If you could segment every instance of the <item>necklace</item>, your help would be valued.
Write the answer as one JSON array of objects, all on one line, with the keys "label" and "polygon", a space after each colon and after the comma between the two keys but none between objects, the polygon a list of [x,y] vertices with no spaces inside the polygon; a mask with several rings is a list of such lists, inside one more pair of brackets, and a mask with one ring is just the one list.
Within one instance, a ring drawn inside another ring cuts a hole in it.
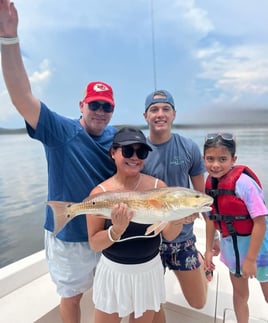
[{"label": "necklace", "polygon": [[[142,176],[143,175],[139,174],[139,177],[136,184],[135,185],[132,189],[128,189],[124,188],[126,190],[136,191],[139,186],[141,182]],[[119,183],[116,179],[114,175],[113,180],[113,181],[116,185],[117,187]]]},{"label": "necklace", "polygon": [[136,191],[137,189],[140,184],[142,177],[140,173],[139,176],[137,183],[133,189],[133,191]]}]

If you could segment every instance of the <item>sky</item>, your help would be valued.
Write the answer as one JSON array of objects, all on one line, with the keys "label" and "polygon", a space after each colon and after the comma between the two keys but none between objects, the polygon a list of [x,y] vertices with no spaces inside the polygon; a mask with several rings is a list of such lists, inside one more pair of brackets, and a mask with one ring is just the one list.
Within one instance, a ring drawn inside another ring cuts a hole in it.
[{"label": "sky", "polygon": [[[113,87],[116,105],[111,124],[146,124],[143,117],[145,97],[155,89],[165,89],[171,92],[174,98],[177,112],[176,123],[191,123],[220,121],[237,111],[242,119],[241,111],[256,110],[268,110],[268,43],[267,22],[268,0],[227,0],[223,1],[205,0],[106,0],[99,1],[81,0],[76,2],[68,0],[36,0],[32,1],[18,0],[14,3],[19,12],[19,32],[20,44],[24,62],[31,84],[33,94],[55,111],[71,118],[79,118],[79,103],[86,85],[92,81],[105,81]],[[12,105],[0,72],[0,128],[17,128],[24,127],[24,122]]]}]

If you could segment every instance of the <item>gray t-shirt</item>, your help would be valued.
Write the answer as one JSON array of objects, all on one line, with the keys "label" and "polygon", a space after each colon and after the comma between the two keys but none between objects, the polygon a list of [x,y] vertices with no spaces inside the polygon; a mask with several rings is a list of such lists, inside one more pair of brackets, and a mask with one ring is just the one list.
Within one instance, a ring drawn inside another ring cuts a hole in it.
[{"label": "gray t-shirt", "polygon": [[[144,165],[143,172],[163,180],[168,186],[180,186],[190,188],[190,176],[196,176],[205,173],[205,168],[202,156],[199,147],[192,139],[186,138],[177,134],[172,134],[170,140],[161,144],[152,144],[148,138],[147,140],[148,144],[152,147],[153,151],[149,153]],[[183,230],[173,242],[181,242],[193,238],[193,224],[188,224],[183,226]]]}]

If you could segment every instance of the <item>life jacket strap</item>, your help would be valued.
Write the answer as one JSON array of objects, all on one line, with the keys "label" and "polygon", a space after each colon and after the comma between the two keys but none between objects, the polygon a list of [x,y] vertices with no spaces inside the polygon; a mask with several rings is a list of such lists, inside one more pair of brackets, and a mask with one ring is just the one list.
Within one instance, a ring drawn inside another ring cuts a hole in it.
[{"label": "life jacket strap", "polygon": [[214,198],[220,195],[235,195],[235,191],[230,189],[231,190],[225,189],[219,189],[215,188],[209,189],[206,188],[205,190],[206,194],[207,194]]},{"label": "life jacket strap", "polygon": [[226,221],[226,224],[229,232],[232,238],[233,245],[234,247],[235,256],[236,268],[235,273],[235,277],[241,277],[240,270],[240,260],[238,246],[237,239],[237,235],[235,230],[231,221]]},{"label": "life jacket strap", "polygon": [[245,215],[235,215],[233,216],[229,215],[215,214],[211,214],[213,215],[209,215],[210,220],[217,221],[225,221],[223,222],[229,221],[242,220],[246,220],[251,218],[249,214]]}]

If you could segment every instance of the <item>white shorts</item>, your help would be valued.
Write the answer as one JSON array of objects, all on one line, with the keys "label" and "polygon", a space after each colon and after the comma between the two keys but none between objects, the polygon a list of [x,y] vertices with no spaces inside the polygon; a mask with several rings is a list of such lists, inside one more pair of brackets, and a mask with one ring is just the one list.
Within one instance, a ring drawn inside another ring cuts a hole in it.
[{"label": "white shorts", "polygon": [[95,305],[95,308],[109,314],[114,313],[118,313],[119,317],[124,317],[134,312],[135,319],[142,316],[145,311],[150,310],[158,312],[160,309],[160,304],[165,303],[166,299],[164,276],[164,270],[159,253],[155,258],[145,263],[132,265],[127,265],[114,262],[102,255],[96,269],[96,272],[93,285],[93,301]]},{"label": "white shorts", "polygon": [[100,256],[101,255],[90,250],[88,242],[66,242],[56,238],[51,232],[45,230],[45,243],[46,255],[49,271],[52,279],[57,287],[57,291],[60,296],[65,298],[74,296],[83,293],[92,287],[93,283],[93,278],[96,266]]}]

